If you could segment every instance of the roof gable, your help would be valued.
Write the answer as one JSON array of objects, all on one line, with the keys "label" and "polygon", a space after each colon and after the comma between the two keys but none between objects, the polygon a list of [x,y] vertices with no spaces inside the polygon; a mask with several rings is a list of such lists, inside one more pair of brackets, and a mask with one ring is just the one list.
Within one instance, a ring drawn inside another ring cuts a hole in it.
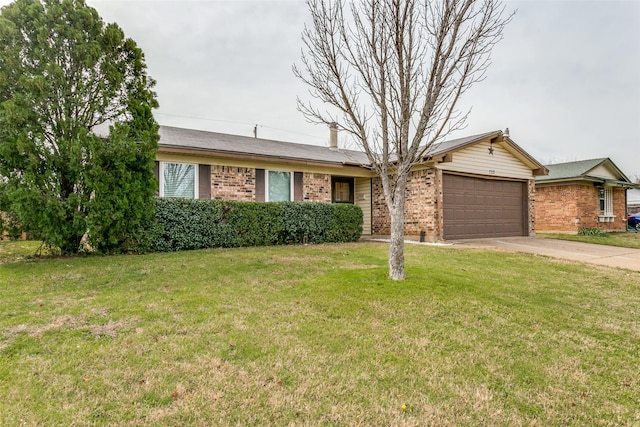
[{"label": "roof gable", "polygon": [[536,178],[536,182],[544,183],[570,181],[580,181],[605,182],[609,181],[632,187],[635,186],[614,163],[608,158],[592,159],[554,164],[545,166],[549,171],[549,175]]},{"label": "roof gable", "polygon": [[447,141],[434,145],[427,151],[427,155],[432,158],[442,158],[447,155],[465,150],[474,145],[486,143],[499,145],[503,148],[526,167],[534,172],[534,175],[544,175],[548,172],[545,167],[513,141],[509,136],[499,130]]},{"label": "roof gable", "polygon": [[434,157],[454,151],[460,150],[465,147],[493,136],[501,135],[502,131],[494,131],[485,133],[446,141],[432,145],[427,152],[427,154]]}]

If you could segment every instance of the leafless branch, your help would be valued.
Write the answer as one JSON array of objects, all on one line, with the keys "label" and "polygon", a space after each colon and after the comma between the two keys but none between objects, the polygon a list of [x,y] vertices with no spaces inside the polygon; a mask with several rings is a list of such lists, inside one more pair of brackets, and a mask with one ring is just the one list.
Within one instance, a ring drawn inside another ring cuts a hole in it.
[{"label": "leafless branch", "polygon": [[[306,0],[312,21],[302,32],[303,47],[300,64],[293,67],[294,74],[308,85],[313,103],[298,99],[298,109],[313,123],[339,123],[339,128],[351,135],[366,154],[371,167],[381,179],[387,204],[390,210],[399,209],[399,203],[403,206],[406,178],[412,167],[421,161],[432,145],[464,125],[469,112],[461,114],[457,108],[459,101],[472,85],[483,80],[491,61],[490,55],[493,47],[501,40],[504,29],[514,14],[506,14],[501,0],[337,0]],[[326,111],[315,105],[319,102]]]}]

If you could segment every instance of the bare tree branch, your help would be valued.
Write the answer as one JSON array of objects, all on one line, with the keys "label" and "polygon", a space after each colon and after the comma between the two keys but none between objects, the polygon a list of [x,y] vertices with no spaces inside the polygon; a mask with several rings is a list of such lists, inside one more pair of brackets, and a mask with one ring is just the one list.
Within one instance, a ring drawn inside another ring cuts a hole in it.
[{"label": "bare tree branch", "polygon": [[[447,134],[464,126],[468,113],[462,114],[457,109],[459,100],[472,85],[483,80],[489,67],[492,48],[501,40],[504,29],[514,14],[506,14],[500,0],[336,0],[306,0],[312,21],[302,34],[303,48],[300,66],[293,66],[294,74],[308,85],[310,96],[328,109],[323,111],[312,103],[298,99],[298,108],[309,121],[316,123],[338,123],[340,129],[351,135],[367,156],[370,166],[380,178],[392,224],[392,253],[395,243],[403,239],[404,203],[407,177],[414,166],[422,161],[432,145],[444,139]],[[390,255],[390,274],[392,278],[404,278],[404,264]]]}]

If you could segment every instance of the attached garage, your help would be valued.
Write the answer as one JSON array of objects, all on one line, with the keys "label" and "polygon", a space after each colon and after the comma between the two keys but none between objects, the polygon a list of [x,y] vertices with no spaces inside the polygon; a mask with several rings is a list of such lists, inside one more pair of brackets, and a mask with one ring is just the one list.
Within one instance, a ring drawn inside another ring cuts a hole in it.
[{"label": "attached garage", "polygon": [[454,239],[465,239],[495,237],[524,236],[528,234],[527,189],[527,182],[491,179],[450,174],[443,174],[443,210],[444,238],[449,240]]},{"label": "attached garage", "polygon": [[[442,142],[433,146],[424,159],[424,163],[415,167],[408,176],[405,197],[404,231],[406,237],[429,241],[519,236],[535,235],[535,176],[547,174],[547,169],[518,146],[509,136],[507,132],[495,131],[484,134]],[[390,235],[390,217],[383,194],[380,178],[372,178],[371,230],[373,235]]]}]

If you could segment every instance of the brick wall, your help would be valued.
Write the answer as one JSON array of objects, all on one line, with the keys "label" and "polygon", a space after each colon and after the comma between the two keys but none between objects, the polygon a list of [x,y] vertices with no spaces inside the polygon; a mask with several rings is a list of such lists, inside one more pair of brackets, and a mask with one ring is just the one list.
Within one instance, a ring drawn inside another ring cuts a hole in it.
[{"label": "brick wall", "polygon": [[625,193],[623,189],[613,188],[613,206],[615,218],[614,222],[599,222],[599,191],[597,187],[590,185],[571,184],[570,185],[545,186],[536,188],[536,212],[535,219],[537,231],[576,232],[583,228],[597,228],[603,230],[625,230]]},{"label": "brick wall", "polygon": [[306,201],[330,203],[332,201],[331,190],[331,175],[327,174],[313,173],[303,173],[303,200]]},{"label": "brick wall", "polygon": [[[564,185],[562,186],[554,186],[536,187],[536,231],[559,231],[563,232],[570,231],[577,231],[581,226],[582,219],[578,213],[578,200],[588,198],[588,195],[584,194],[580,197],[578,195],[585,192],[579,188],[585,186],[573,185]],[[593,203],[598,203],[596,199]]]},{"label": "brick wall", "polygon": [[409,236],[419,236],[421,231],[424,231],[429,240],[435,240],[438,229],[437,222],[436,186],[435,181],[436,169],[425,169],[410,173],[408,177],[405,204],[405,234]]},{"label": "brick wall", "polygon": [[528,236],[534,236],[537,228],[536,219],[536,211],[537,197],[535,183],[535,179],[530,179],[527,184],[528,198]]},{"label": "brick wall", "polygon": [[242,201],[251,201],[255,200],[255,169],[251,168],[211,165],[211,199]]},{"label": "brick wall", "polygon": [[601,224],[601,229],[610,230],[626,230],[627,209],[626,202],[626,193],[624,189],[620,188],[613,188],[613,207],[615,218],[614,222]]},{"label": "brick wall", "polygon": [[[254,201],[256,180],[255,175],[255,169],[251,168],[211,165],[211,195],[212,199],[243,201]],[[309,173],[303,173],[303,200],[308,201],[331,203],[331,175],[327,174]]]},{"label": "brick wall", "polygon": [[[405,236],[419,236],[421,231],[425,232],[426,240],[436,240],[440,238],[439,233],[440,228],[438,224],[439,219],[436,192],[439,171],[432,169],[427,169],[411,172],[408,177],[405,198]],[[372,234],[390,235],[390,216],[386,204],[380,177],[372,178]]]},{"label": "brick wall", "polygon": [[390,235],[390,218],[384,197],[384,195],[382,183],[379,177],[374,177],[372,180],[372,201],[371,205],[372,213],[371,211],[372,219],[372,234],[385,235]]}]

